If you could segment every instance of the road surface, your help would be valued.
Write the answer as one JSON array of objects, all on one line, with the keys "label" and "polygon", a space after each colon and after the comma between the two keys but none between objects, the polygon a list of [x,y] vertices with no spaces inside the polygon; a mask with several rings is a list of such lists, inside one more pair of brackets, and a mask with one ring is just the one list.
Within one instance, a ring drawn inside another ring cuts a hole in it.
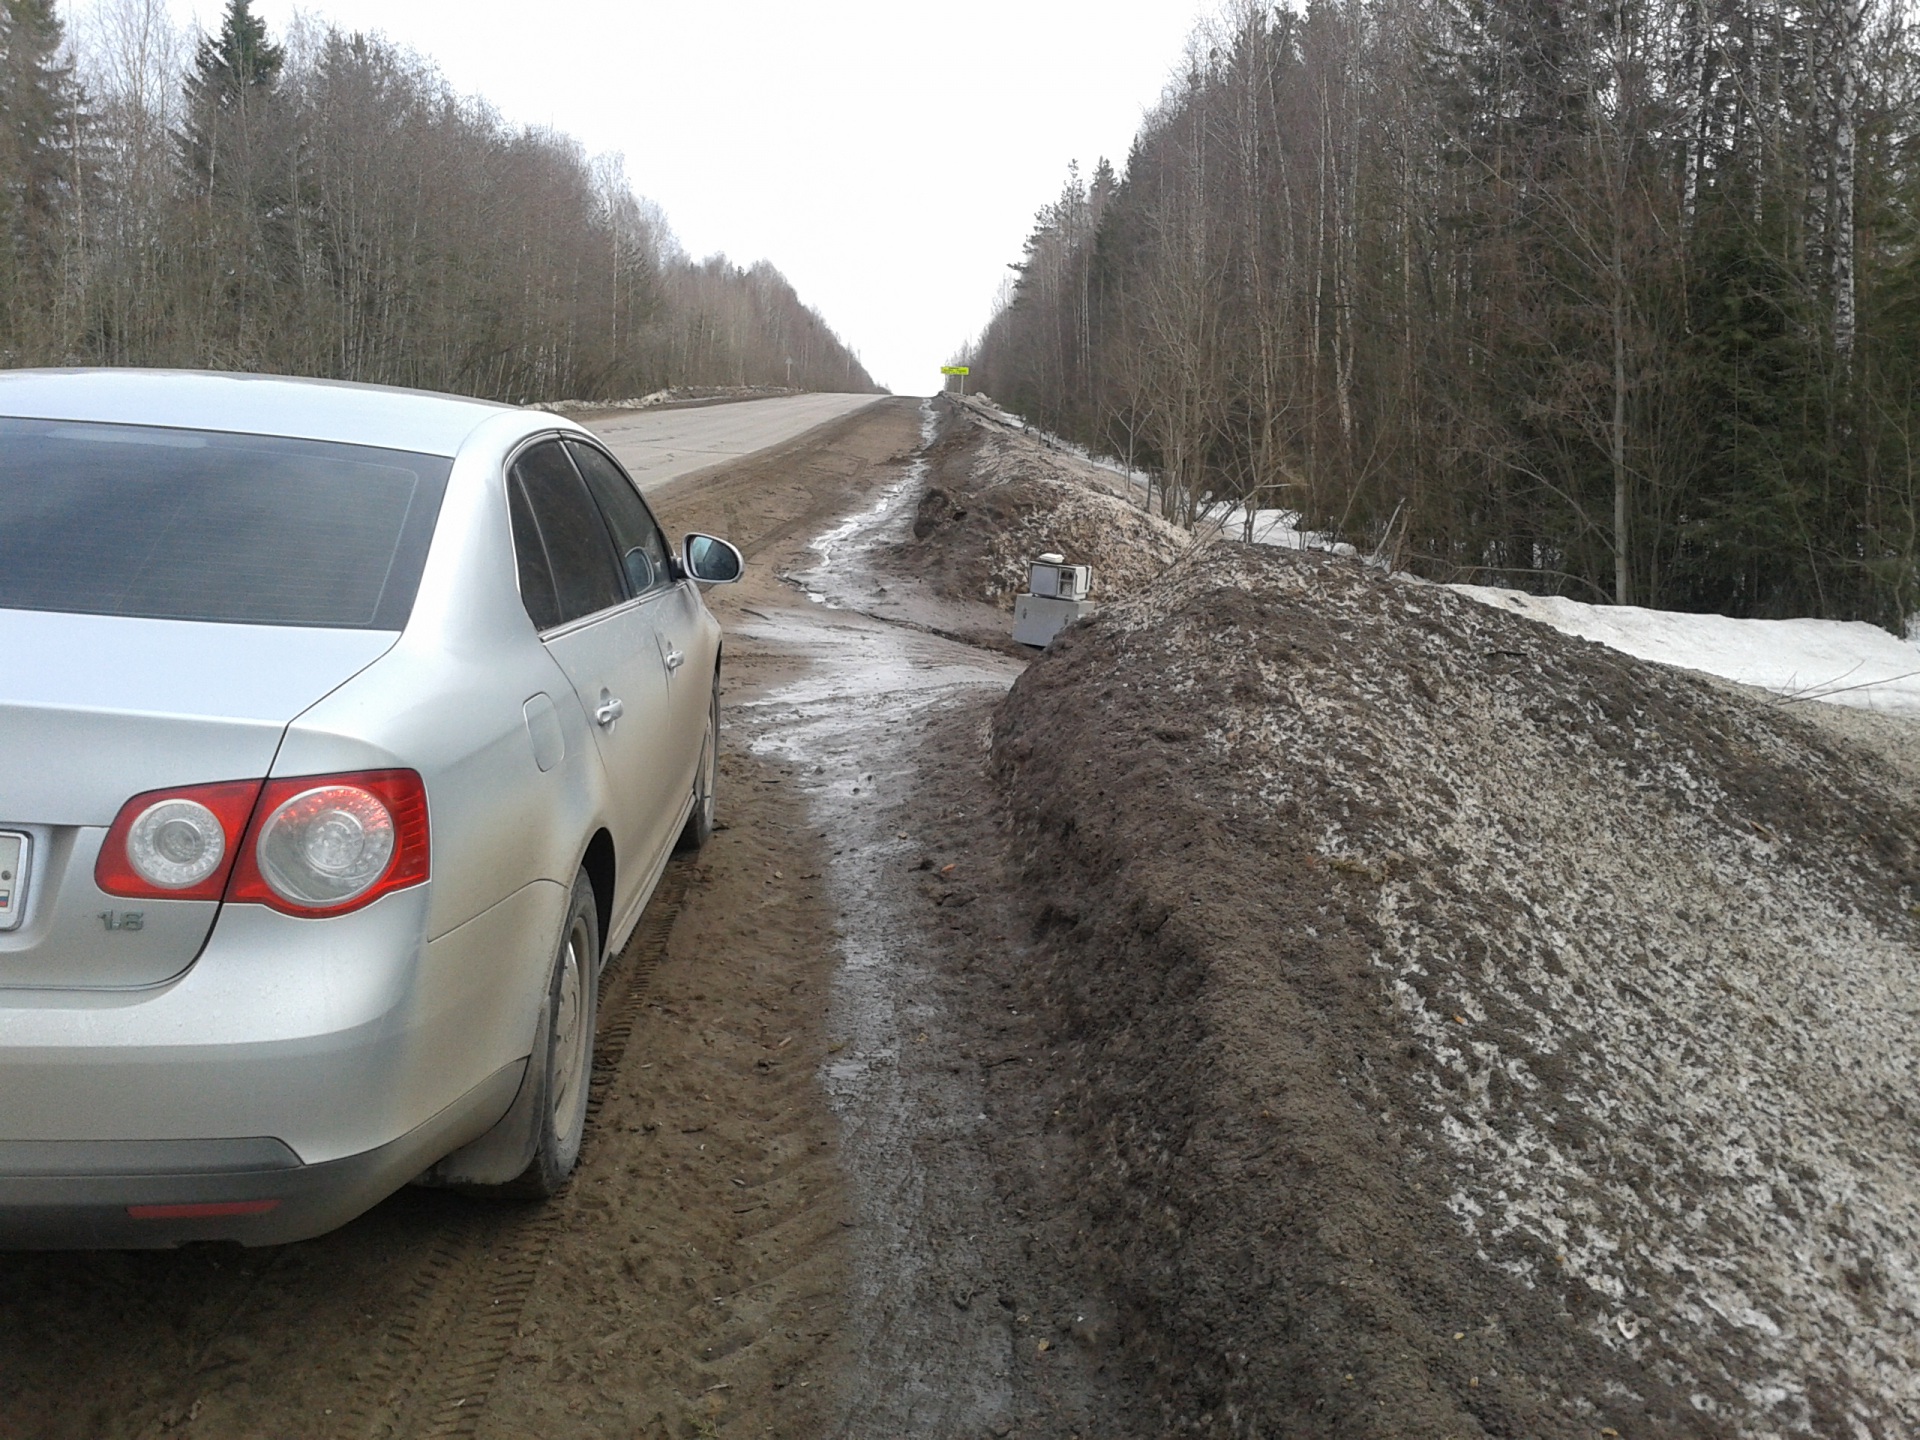
[{"label": "road surface", "polygon": [[593,418],[589,423],[647,492],[672,480],[780,445],[824,424],[874,404],[884,397],[868,394],[805,394],[716,405],[634,412]]}]

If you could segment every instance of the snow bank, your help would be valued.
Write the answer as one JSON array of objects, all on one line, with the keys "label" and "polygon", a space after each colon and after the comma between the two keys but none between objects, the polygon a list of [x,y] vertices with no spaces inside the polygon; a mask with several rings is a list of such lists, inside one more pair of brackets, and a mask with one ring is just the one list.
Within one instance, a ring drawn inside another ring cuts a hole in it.
[{"label": "snow bank", "polygon": [[1808,619],[1756,620],[1599,605],[1482,586],[1454,585],[1447,588],[1475,600],[1642,659],[1710,674],[1796,699],[1813,699],[1897,713],[1920,714],[1920,649],[1871,624]]},{"label": "snow bank", "polygon": [[[1196,535],[1203,540],[1222,536],[1281,549],[1301,551],[1316,550],[1351,557],[1358,553],[1354,546],[1322,532],[1299,529],[1300,512],[1288,509],[1266,508],[1253,510],[1250,530],[1245,506],[1232,506],[1222,509],[1215,506],[1194,526]],[[1045,449],[1061,453],[1126,482],[1122,493],[1137,501],[1148,495],[1155,481],[1147,471],[1129,466],[1115,457],[1095,453],[1083,445],[1045,430],[1003,408],[984,394],[947,397],[982,419],[1038,441]]]},{"label": "snow bank", "polygon": [[799,395],[805,392],[782,386],[745,386],[703,387],[683,386],[656,391],[641,397],[599,400],[571,399],[533,402],[522,408],[558,414],[566,414],[642,410],[703,400],[741,400]]}]

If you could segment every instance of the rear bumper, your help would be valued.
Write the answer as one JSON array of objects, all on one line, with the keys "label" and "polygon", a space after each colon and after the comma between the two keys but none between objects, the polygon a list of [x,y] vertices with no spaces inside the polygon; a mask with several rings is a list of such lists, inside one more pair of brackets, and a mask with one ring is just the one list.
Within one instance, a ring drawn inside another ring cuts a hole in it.
[{"label": "rear bumper", "polygon": [[170,983],[137,991],[0,990],[0,1142],[195,1142],[215,1137],[273,1136],[309,1166],[346,1159],[388,1146],[449,1106],[507,1062],[528,1055],[566,890],[536,882],[440,938],[425,943],[427,886],[388,895],[363,911],[320,921],[291,918],[259,906],[227,905],[199,962]]},{"label": "rear bumper", "polygon": [[197,964],[169,984],[129,991],[0,991],[0,1248],[167,1247],[206,1239],[270,1245],[309,1237],[343,1224],[491,1128],[510,1108],[525,1069],[566,889],[536,881],[447,934],[424,943],[427,886],[388,895],[362,911],[322,921],[296,919],[256,906],[227,906]]},{"label": "rear bumper", "polygon": [[318,1164],[302,1164],[291,1149],[274,1138],[177,1141],[0,1142],[0,1249],[144,1249],[223,1240],[253,1246],[288,1243],[325,1233],[352,1220],[413,1179],[449,1149],[491,1123],[511,1105],[525,1074],[525,1060],[506,1066],[431,1120],[384,1147]]}]

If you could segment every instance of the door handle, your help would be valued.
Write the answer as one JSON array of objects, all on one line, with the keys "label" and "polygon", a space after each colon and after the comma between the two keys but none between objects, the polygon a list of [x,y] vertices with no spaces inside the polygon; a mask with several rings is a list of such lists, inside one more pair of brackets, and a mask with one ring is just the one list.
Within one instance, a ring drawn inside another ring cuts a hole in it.
[{"label": "door handle", "polygon": [[665,666],[669,672],[677,671],[684,664],[685,656],[681,651],[669,645],[665,652],[664,659]]},{"label": "door handle", "polygon": [[611,729],[624,712],[623,702],[616,698],[608,698],[595,710],[594,717],[597,723],[604,728]]}]

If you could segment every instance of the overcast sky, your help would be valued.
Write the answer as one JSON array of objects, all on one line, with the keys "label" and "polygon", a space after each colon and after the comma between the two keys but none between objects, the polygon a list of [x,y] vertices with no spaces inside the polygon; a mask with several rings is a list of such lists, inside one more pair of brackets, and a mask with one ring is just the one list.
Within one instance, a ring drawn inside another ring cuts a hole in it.
[{"label": "overcast sky", "polygon": [[[1144,111],[1158,99],[1207,0],[974,0],[944,5],[892,0],[454,0],[256,0],[256,10],[278,35],[298,10],[348,29],[374,30],[431,58],[458,90],[487,97],[510,121],[555,126],[595,152],[623,152],[634,189],[661,204],[689,253],[773,262],[857,351],[877,380],[904,394],[938,389],[938,365],[980,328],[1039,207],[1056,195],[1072,159],[1089,172],[1102,154],[1121,166]],[[212,27],[225,0],[173,0],[178,14]]]}]

